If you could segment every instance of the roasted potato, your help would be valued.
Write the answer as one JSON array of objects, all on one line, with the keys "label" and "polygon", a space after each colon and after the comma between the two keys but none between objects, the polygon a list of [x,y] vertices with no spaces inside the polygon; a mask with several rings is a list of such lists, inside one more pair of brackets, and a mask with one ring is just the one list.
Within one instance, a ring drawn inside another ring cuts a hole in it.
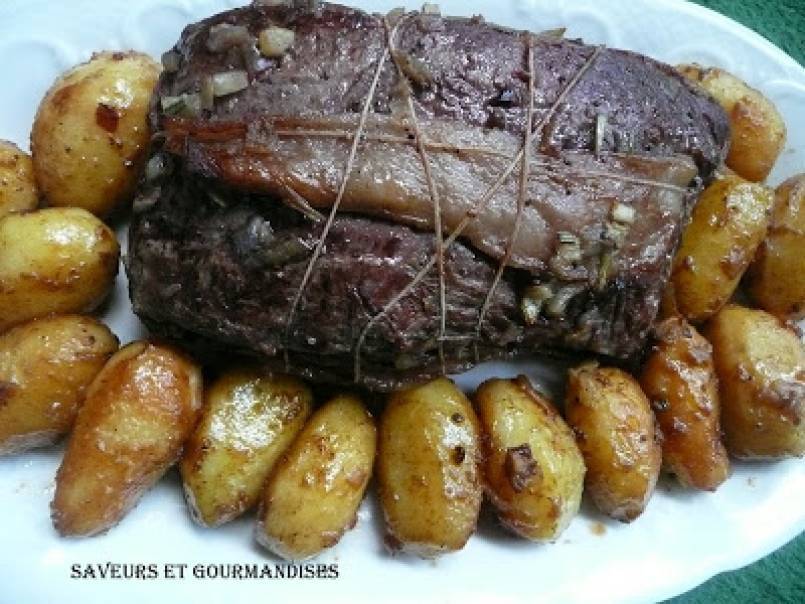
[{"label": "roasted potato", "polygon": [[216,526],[233,519],[258,503],[266,478],[283,452],[301,429],[311,410],[312,396],[310,389],[295,378],[282,375],[269,375],[255,369],[235,369],[222,374],[205,393],[205,404],[199,424],[185,447],[181,470],[187,501],[195,520],[204,526]]},{"label": "roasted potato", "polygon": [[146,55],[134,52],[103,52],[94,55],[90,61],[75,67],[60,77],[45,95],[36,115],[31,136],[31,144],[36,182],[51,206],[74,206],[84,208],[101,218],[132,198],[150,138],[149,126],[146,118],[151,96],[160,71],[159,65]]},{"label": "roasted potato", "polygon": [[740,458],[767,459],[805,455],[805,351],[798,336],[776,317],[760,310],[752,310],[735,305],[728,305],[707,324],[704,334],[713,346],[714,362],[719,381],[722,410],[721,418],[726,447],[730,454]]},{"label": "roasted potato", "polygon": [[664,467],[676,476],[683,486],[704,490],[713,491],[728,478],[730,471],[729,459],[721,441],[720,420],[720,402],[711,344],[681,317],[667,319],[655,328],[655,343],[642,371],[641,384],[653,407],[663,436],[662,453]]},{"label": "roasted potato", "polygon": [[670,285],[674,300],[672,305],[685,319],[700,323],[716,313],[731,297],[766,233],[773,196],[771,190],[762,185],[749,183],[729,173],[714,181],[701,195],[693,211],[691,221],[683,233],[680,246],[674,259]]},{"label": "roasted potato", "polygon": [[595,363],[587,363],[569,371],[565,403],[566,419],[574,433],[586,467],[585,483],[590,496],[601,512],[623,522],[631,522],[643,512],[655,488],[661,465],[661,451],[653,414],[648,400],[633,377],[618,368],[600,367]]},{"label": "roasted potato", "polygon": [[38,320],[18,326],[0,337],[0,455],[50,444],[69,431],[89,385],[118,346],[118,340],[105,325],[90,317],[74,316],[61,316]]},{"label": "roasted potato", "polygon": [[0,332],[25,321],[55,313],[82,313],[94,310],[105,298],[113,285],[119,262],[119,245],[113,232],[95,217],[83,210],[75,208],[50,208],[24,214],[12,214],[0,219]]},{"label": "roasted potato", "polygon": [[31,158],[12,143],[0,140],[0,218],[10,213],[27,211],[35,209],[38,204],[38,194],[35,182]]},{"label": "roasted potato", "polygon": [[118,523],[127,512],[179,457],[183,444],[194,428],[202,403],[202,382],[199,368],[181,353],[170,347],[143,342],[135,342],[121,349],[111,358],[92,383],[79,413],[56,479],[56,489],[51,508],[54,527],[63,536],[90,536],[106,530]]},{"label": "roasted potato", "polygon": [[449,379],[442,378],[398,392],[391,396],[381,418],[377,467],[380,498],[385,517],[388,547],[424,557],[434,557],[440,554],[461,549],[475,530],[482,498],[478,421],[470,403],[461,391]]},{"label": "roasted potato", "polygon": [[486,492],[496,509],[502,523],[520,536],[536,541],[553,541],[563,532],[578,511],[583,489],[585,466],[572,432],[550,402],[535,390],[523,375],[515,379],[491,379],[480,385],[475,395],[475,403],[483,433],[483,464]]},{"label": "roasted potato", "polygon": [[700,85],[722,106],[729,118],[732,134],[730,147],[726,162],[727,166],[745,179],[756,182],[764,181],[772,169],[785,144],[786,136],[786,128],[782,116],[772,102],[760,92],[730,73],[718,68],[705,68],[695,65],[681,65],[676,67],[684,76]]},{"label": "roasted potato", "polygon": [[805,318],[805,174],[800,174],[785,181],[776,190],[774,205],[767,237],[761,244],[756,257],[748,273],[749,291],[754,301],[765,310],[776,315],[793,319]]},{"label": "roasted potato", "polygon": [[376,451],[377,433],[373,418],[355,396],[342,395],[333,399],[316,411],[294,441],[290,448],[281,458],[267,481],[256,532],[258,542],[283,558],[295,560],[308,558],[337,543],[345,532],[353,527],[357,520],[357,512],[371,475]]}]

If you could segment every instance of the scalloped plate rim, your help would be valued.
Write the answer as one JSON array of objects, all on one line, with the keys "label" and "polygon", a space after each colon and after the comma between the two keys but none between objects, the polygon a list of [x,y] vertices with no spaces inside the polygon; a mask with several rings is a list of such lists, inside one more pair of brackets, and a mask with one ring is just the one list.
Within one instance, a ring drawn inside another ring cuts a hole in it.
[{"label": "scalloped plate rim", "polygon": [[[703,582],[718,572],[735,569],[750,563],[776,549],[794,537],[805,529],[805,512],[801,512],[797,521],[755,542],[753,549],[746,551],[735,549],[722,550],[717,553],[712,549],[705,552],[700,566],[688,565],[686,575],[673,579],[668,577],[642,592],[628,594],[627,599],[636,601],[659,600],[681,593]],[[681,18],[687,16],[707,24],[719,35],[733,36],[750,45],[764,56],[764,60],[771,62],[782,68],[788,78],[776,77],[770,81],[792,84],[791,88],[799,94],[805,93],[805,70],[792,58],[765,38],[741,24],[731,20],[708,8],[682,0],[640,0],[636,2],[627,0],[620,0],[612,4],[620,6],[626,3],[636,10],[640,5],[645,9],[659,11],[664,10],[679,14]],[[45,2],[28,2],[24,0],[7,0],[0,8],[0,17],[22,11],[31,11]],[[179,5],[186,11],[192,12],[195,6],[212,4],[211,0],[149,0],[147,6]],[[477,594],[463,593],[452,596],[450,589],[431,594],[427,599],[432,601],[441,600],[483,601]],[[757,470],[763,465],[753,464],[749,467],[762,473],[787,472],[799,481],[797,485],[803,484],[803,469],[800,461],[794,465],[790,462],[785,462],[787,470]],[[532,5],[560,5],[565,9],[569,7],[601,6],[592,0],[581,0],[574,4],[570,4],[565,0],[552,3],[548,0],[525,0]],[[463,4],[463,13],[482,12],[488,9],[480,0],[476,0]],[[28,466],[37,462],[30,460],[36,456],[30,454],[26,461],[20,460],[18,464],[0,459],[0,467]],[[328,594],[330,599],[338,601],[355,601],[357,593],[344,594]],[[15,501],[14,496],[9,497],[0,491],[0,511],[15,512],[13,504],[5,511],[6,500]],[[530,592],[524,589],[510,596],[511,601],[526,600]],[[139,516],[128,520],[132,523],[142,521],[147,505],[142,502]],[[122,0],[107,0],[106,5],[125,6],[135,4]],[[451,565],[462,556],[476,555],[479,550],[473,552],[459,553],[451,556]],[[203,593],[203,584],[186,586],[197,596]],[[805,138],[796,140],[796,152],[800,154],[805,147]],[[361,523],[365,525],[371,525],[375,522],[362,512]],[[467,572],[467,567],[471,567],[479,562],[470,560],[470,563],[461,565],[461,572]],[[103,596],[108,593],[105,588],[96,590],[92,597]],[[740,479],[749,471],[746,466],[739,466]],[[50,549],[40,560],[40,566],[50,564],[45,558],[50,554]],[[62,548],[57,540],[55,551],[63,551],[73,547],[66,545]],[[335,558],[349,569],[348,560],[340,559],[336,551]],[[96,551],[103,551],[107,549],[102,542],[97,542]],[[392,565],[396,562],[383,558],[380,565]],[[118,282],[117,302],[120,302],[122,284]],[[444,5],[458,5],[458,0],[447,0]],[[376,530],[374,526],[363,526],[363,532]],[[225,4],[227,8],[234,3],[219,0],[218,4]],[[58,454],[53,451],[42,453],[46,457]],[[641,530],[639,523],[627,530]],[[534,556],[535,560],[541,560],[539,550]],[[590,518],[588,517],[576,521],[579,525]],[[106,39],[104,33],[96,35],[98,39]],[[58,41],[58,36],[51,35],[51,42]],[[9,561],[0,554],[0,563]],[[161,488],[161,499],[165,499],[164,488]],[[30,32],[41,37],[45,32]],[[117,312],[125,314],[125,309],[116,308]],[[248,544],[244,548],[244,555],[249,553]],[[85,51],[73,50],[73,54],[80,54]],[[347,538],[349,545],[353,547],[352,539]],[[111,34],[117,35],[119,30],[112,30]],[[418,5],[414,2],[404,2],[409,5]],[[390,3],[394,5],[404,3],[398,1]],[[131,332],[135,329],[128,328],[123,331]],[[281,589],[290,589],[285,586],[276,586]],[[6,41],[0,38],[0,45]],[[116,315],[115,321],[122,320]],[[732,480],[740,480],[736,475]],[[401,589],[403,585],[398,585],[397,590]],[[130,18],[127,22],[131,23],[134,19]],[[0,116],[0,125],[4,117]],[[401,595],[401,601],[407,601]],[[388,2],[381,0],[382,5]],[[85,0],[84,5],[90,4]]]}]

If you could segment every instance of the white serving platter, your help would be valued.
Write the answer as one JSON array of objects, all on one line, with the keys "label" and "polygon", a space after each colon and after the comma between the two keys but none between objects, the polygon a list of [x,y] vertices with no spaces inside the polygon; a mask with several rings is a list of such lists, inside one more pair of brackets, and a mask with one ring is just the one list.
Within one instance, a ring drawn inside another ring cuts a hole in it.
[{"label": "white serving platter", "polygon": [[[805,463],[795,460],[772,464],[736,464],[733,476],[715,494],[689,493],[663,480],[645,514],[629,526],[606,520],[588,506],[555,545],[533,545],[509,536],[486,515],[464,551],[432,561],[390,556],[383,550],[381,513],[373,496],[362,504],[357,528],[315,562],[338,565],[338,579],[196,579],[193,566],[278,563],[252,542],[252,517],[212,531],[195,527],[186,511],[175,472],[168,475],[117,528],[102,536],[85,540],[60,540],[51,527],[48,510],[62,449],[56,447],[0,460],[0,604],[64,602],[138,604],[146,602],[304,602],[316,599],[329,602],[652,602],[683,592],[719,572],[740,567],[768,553],[805,530]],[[569,36],[638,51],[671,63],[692,61],[725,67],[767,93],[785,116],[789,141],[769,181],[775,184],[805,167],[805,69],[760,36],[722,16],[692,4],[670,0],[442,0],[444,14],[483,14],[487,20],[523,29],[544,30],[566,25]],[[39,99],[59,73],[101,49],[138,49],[157,57],[174,43],[185,24],[242,2],[217,0],[76,0],[56,3],[42,0],[3,0],[0,4],[0,136],[27,147],[30,127]],[[164,576],[164,564],[186,564],[185,579],[73,579],[73,565],[154,564]],[[489,363],[457,379],[468,390],[487,377],[525,373],[552,390],[562,387],[561,369],[540,362]],[[124,343],[146,333],[131,312],[122,274],[104,318]],[[385,0],[351,2],[383,13],[401,3],[417,9],[417,3]]]}]

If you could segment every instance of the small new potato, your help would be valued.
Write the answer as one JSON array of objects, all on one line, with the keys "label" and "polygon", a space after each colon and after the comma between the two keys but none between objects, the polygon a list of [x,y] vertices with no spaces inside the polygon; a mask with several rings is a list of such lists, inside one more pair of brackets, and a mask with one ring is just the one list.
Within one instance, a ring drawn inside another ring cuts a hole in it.
[{"label": "small new potato", "polygon": [[462,549],[476,528],[482,497],[479,432],[478,421],[467,397],[449,379],[441,378],[391,395],[381,418],[377,467],[380,499],[385,517],[388,547],[394,551],[402,551],[427,558]]},{"label": "small new potato", "polygon": [[18,326],[0,337],[0,455],[11,453],[52,443],[71,429],[87,388],[109,358],[118,349],[118,340],[107,327],[93,318],[78,316],[60,316],[38,320]]},{"label": "small new potato", "polygon": [[309,558],[336,544],[346,531],[354,527],[357,521],[357,512],[372,472],[376,452],[377,432],[373,418],[356,397],[343,394],[331,400],[315,412],[285,454],[281,457],[266,483],[262,507],[258,514],[256,537],[259,543],[285,559],[298,560]]},{"label": "small new potato", "polygon": [[760,246],[755,259],[748,272],[749,291],[753,299],[761,308],[775,315],[795,320],[805,318],[805,174],[800,174],[786,180],[776,189],[774,205],[767,237]]},{"label": "small new potato", "polygon": [[85,313],[94,310],[106,297],[113,285],[118,271],[120,249],[114,233],[96,217],[79,208],[48,208],[24,214],[12,214],[0,219],[0,332],[25,321],[55,313]]},{"label": "small new potato", "polygon": [[50,511],[54,526],[62,536],[91,536],[107,530],[119,522],[124,516],[179,457],[183,445],[195,426],[202,403],[202,380],[200,370],[192,361],[173,348],[144,342],[135,342],[121,349],[111,358],[92,383],[79,413],[62,462],[56,477],[56,488]]},{"label": "small new potato", "polygon": [[657,436],[654,417],[648,400],[633,377],[618,368],[600,367],[595,363],[587,363],[569,371],[565,406],[566,418],[575,435],[587,469],[585,483],[594,503],[603,513],[623,522],[631,522],[642,513],[654,491],[661,466],[661,450]]},{"label": "small new potato", "polygon": [[39,202],[31,158],[12,143],[0,140],[0,218],[11,213],[29,211],[36,208]]},{"label": "small new potato", "polygon": [[518,535],[534,541],[547,542],[556,540],[577,513],[580,505],[584,483],[585,465],[572,432],[552,404],[532,387],[527,378],[521,376],[515,379],[491,379],[480,385],[474,399],[483,433],[483,464],[486,492],[496,509],[501,522]]},{"label": "small new potato", "polygon": [[704,333],[713,346],[714,362],[719,381],[722,410],[721,420],[727,451],[736,457],[750,459],[770,459],[805,455],[805,349],[796,334],[777,318],[763,311],[747,309],[737,305],[728,305],[709,322]]},{"label": "small new potato", "polygon": [[217,526],[237,517],[258,503],[266,478],[279,458],[303,426],[312,409],[312,393],[306,385],[294,378],[282,375],[270,375],[254,369],[233,369],[221,375],[206,392],[202,418],[186,446],[180,467],[187,501],[194,519],[203,526]]},{"label": "small new potato", "polygon": [[731,173],[716,180],[703,191],[693,211],[690,223],[683,233],[680,246],[674,259],[669,288],[674,298],[673,304],[663,303],[668,307],[675,307],[680,314],[691,322],[702,322],[717,312],[731,297],[766,233],[773,196],[772,191],[765,186],[747,182]]},{"label": "small new potato", "polygon": [[729,458],[721,440],[720,417],[720,402],[711,344],[683,319],[678,317],[666,320],[655,328],[655,343],[642,371],[641,386],[651,401],[663,436],[662,453],[664,467],[675,475],[684,487],[713,491],[730,476]]},{"label": "small new potato", "polygon": [[748,181],[759,182],[764,181],[772,169],[785,144],[786,136],[786,128],[783,118],[773,103],[759,91],[749,86],[743,81],[730,73],[718,68],[705,68],[695,65],[681,65],[677,68],[684,76],[700,85],[722,106],[729,118],[732,135],[726,165]]},{"label": "small new potato", "polygon": [[31,134],[31,145],[36,182],[51,206],[74,206],[83,208],[100,217],[105,217],[132,198],[144,159],[150,136],[147,114],[151,96],[160,72],[160,66],[145,54],[131,52],[103,52],[95,54],[89,62],[77,66],[62,75],[47,92],[38,109]]}]

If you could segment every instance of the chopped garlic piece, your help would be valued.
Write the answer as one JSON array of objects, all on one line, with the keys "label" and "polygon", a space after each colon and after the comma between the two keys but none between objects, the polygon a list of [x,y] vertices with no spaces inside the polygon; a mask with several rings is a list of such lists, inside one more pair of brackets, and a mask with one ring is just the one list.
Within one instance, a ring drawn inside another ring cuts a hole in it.
[{"label": "chopped garlic piece", "polygon": [[212,76],[212,80],[214,96],[219,97],[229,95],[240,91],[248,87],[249,83],[247,73],[242,70],[237,70],[233,71],[217,73]]}]

